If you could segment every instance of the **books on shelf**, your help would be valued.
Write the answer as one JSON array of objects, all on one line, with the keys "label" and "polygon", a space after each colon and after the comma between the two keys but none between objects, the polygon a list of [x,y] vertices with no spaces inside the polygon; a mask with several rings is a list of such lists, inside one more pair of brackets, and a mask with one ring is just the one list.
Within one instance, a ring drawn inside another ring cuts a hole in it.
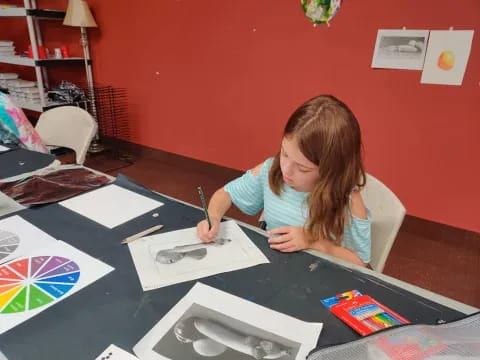
[{"label": "books on shelf", "polygon": [[1,42],[0,40],[0,56],[15,56],[15,48],[13,44],[13,41],[6,40],[2,40]]},{"label": "books on shelf", "polygon": [[18,74],[14,73],[0,73],[0,81],[3,80],[13,80],[18,79]]},{"label": "books on shelf", "polygon": [[0,73],[0,87],[8,89],[9,95],[17,104],[21,106],[23,104],[39,105],[42,103],[40,93],[40,91],[36,82],[18,79],[18,74],[10,73]]}]

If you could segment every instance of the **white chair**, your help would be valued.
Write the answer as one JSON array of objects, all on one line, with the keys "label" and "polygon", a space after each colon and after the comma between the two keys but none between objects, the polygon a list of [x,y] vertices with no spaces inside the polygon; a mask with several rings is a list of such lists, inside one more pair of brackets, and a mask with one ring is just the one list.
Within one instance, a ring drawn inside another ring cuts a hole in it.
[{"label": "white chair", "polygon": [[83,164],[90,144],[97,131],[97,124],[93,117],[86,111],[78,107],[72,106],[62,106],[47,111],[41,114],[35,128],[43,142],[47,145],[59,146],[69,148],[76,152],[76,164]]},{"label": "white chair", "polygon": [[371,233],[371,239],[372,243],[371,250],[371,259],[370,264],[373,269],[378,272],[383,272],[385,264],[405,215],[406,211],[405,207],[391,190],[376,178],[369,174],[367,174],[366,186],[362,189],[361,194],[366,207],[370,210],[372,216]]}]

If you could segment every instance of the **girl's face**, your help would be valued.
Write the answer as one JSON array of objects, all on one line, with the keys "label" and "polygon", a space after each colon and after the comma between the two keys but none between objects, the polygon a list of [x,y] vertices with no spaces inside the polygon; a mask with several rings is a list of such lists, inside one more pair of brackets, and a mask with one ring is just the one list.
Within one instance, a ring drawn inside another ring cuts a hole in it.
[{"label": "girl's face", "polygon": [[291,137],[284,137],[282,141],[280,155],[280,165],[284,182],[296,190],[302,192],[310,192],[319,178],[319,167],[307,159],[302,153],[295,139]]}]

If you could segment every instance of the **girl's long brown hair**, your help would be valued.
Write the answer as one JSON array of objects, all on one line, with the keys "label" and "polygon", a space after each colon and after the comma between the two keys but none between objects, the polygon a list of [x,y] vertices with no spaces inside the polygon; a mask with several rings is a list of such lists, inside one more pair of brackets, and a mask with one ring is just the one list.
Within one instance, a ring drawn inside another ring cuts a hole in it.
[{"label": "girl's long brown hair", "polygon": [[[360,127],[353,113],[344,103],[330,95],[323,95],[314,98],[301,105],[290,117],[285,127],[283,136],[295,140],[304,156],[310,161],[319,167],[319,179],[308,197],[309,214],[304,228],[312,235],[311,242],[319,238],[328,239],[338,244],[342,241],[350,195],[353,189],[364,187],[366,178],[362,158],[362,147]],[[276,154],[269,176],[269,183],[272,191],[279,196],[284,185],[280,165],[280,155]]]}]

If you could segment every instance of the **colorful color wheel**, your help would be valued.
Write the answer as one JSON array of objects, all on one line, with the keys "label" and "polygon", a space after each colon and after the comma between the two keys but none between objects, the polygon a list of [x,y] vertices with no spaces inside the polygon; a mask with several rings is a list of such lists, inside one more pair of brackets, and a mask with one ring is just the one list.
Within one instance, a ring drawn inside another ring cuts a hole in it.
[{"label": "colorful color wheel", "polygon": [[52,302],[66,294],[78,281],[80,277],[80,268],[75,262],[63,257],[55,256],[37,256],[13,261],[0,267],[0,314],[7,314],[23,312],[41,307]]}]

